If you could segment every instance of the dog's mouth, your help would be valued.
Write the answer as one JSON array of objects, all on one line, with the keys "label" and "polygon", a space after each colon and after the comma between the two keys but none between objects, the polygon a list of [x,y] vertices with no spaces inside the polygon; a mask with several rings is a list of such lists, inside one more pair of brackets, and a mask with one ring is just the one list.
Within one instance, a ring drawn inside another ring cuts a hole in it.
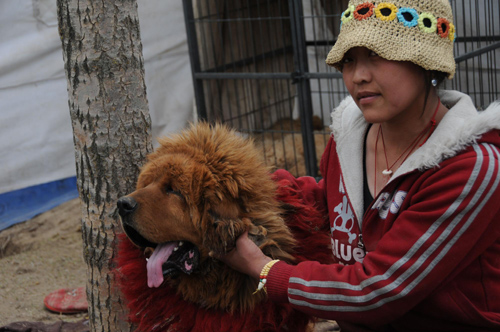
[{"label": "dog's mouth", "polygon": [[163,282],[165,277],[175,277],[179,275],[179,273],[191,274],[198,268],[199,260],[199,251],[192,243],[180,241],[172,241],[163,243],[157,245],[152,254],[149,258],[147,263],[148,285],[151,288],[160,286]]},{"label": "dog's mouth", "polygon": [[147,265],[148,287],[153,288],[160,287],[163,282],[165,277],[176,278],[181,272],[190,275],[198,269],[199,263],[199,249],[193,244],[186,241],[173,241],[157,244],[146,239],[136,230],[128,225],[124,225],[124,229],[127,235],[133,243],[143,248],[153,248],[154,250],[147,260]]}]

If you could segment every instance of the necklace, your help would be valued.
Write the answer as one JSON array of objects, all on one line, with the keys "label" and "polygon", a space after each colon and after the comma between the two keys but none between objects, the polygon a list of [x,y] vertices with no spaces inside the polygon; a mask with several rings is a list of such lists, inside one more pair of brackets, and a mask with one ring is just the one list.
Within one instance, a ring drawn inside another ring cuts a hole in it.
[{"label": "necklace", "polygon": [[386,164],[386,169],[382,170],[382,174],[388,176],[392,176],[393,172],[392,168],[397,164],[399,160],[405,156],[401,163],[402,165],[410,155],[424,135],[430,129],[429,133],[423,142],[419,146],[419,147],[423,145],[428,139],[432,134],[436,126],[435,118],[440,105],[440,100],[438,97],[438,103],[431,120],[410,144],[393,163],[389,166],[383,132],[381,124],[378,130],[375,145],[375,151],[374,174],[375,172],[374,181],[374,193],[376,197],[376,181],[377,173],[376,169],[377,161],[377,149],[379,137],[383,138],[382,139],[383,148]]}]

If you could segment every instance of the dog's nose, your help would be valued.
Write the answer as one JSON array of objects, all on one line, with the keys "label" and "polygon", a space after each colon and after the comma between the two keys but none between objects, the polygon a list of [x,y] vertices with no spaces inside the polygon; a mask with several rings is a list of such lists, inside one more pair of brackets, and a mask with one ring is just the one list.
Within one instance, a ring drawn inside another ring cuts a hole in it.
[{"label": "dog's nose", "polygon": [[118,199],[117,204],[120,216],[124,217],[129,214],[130,214],[136,210],[138,204],[136,200],[131,197],[125,196]]}]

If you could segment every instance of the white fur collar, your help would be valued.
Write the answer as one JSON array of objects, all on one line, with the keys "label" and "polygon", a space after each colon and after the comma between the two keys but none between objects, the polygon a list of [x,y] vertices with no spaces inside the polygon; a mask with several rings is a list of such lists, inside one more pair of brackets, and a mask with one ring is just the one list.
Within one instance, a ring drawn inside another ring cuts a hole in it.
[{"label": "white fur collar", "polygon": [[[428,141],[407,159],[395,173],[392,179],[416,169],[423,170],[438,166],[442,161],[455,155],[476,141],[483,134],[493,129],[500,129],[500,102],[495,102],[483,112],[477,112],[470,97],[457,91],[440,91],[441,102],[451,108],[441,121]],[[361,112],[351,97],[347,97],[332,113],[332,122],[331,129],[337,143],[337,150],[342,170],[345,175],[344,182],[358,219],[361,219],[363,212],[362,192],[363,188],[363,149],[364,137],[368,124],[364,119]]]}]

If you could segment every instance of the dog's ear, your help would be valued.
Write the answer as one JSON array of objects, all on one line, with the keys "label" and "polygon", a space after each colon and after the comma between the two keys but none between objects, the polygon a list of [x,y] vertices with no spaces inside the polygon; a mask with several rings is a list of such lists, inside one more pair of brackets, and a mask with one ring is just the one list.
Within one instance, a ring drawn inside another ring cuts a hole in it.
[{"label": "dog's ear", "polygon": [[239,186],[238,182],[234,179],[233,178],[229,178],[224,180],[222,185],[221,186],[221,187],[226,189],[229,195],[233,198],[237,198],[239,195]]}]

